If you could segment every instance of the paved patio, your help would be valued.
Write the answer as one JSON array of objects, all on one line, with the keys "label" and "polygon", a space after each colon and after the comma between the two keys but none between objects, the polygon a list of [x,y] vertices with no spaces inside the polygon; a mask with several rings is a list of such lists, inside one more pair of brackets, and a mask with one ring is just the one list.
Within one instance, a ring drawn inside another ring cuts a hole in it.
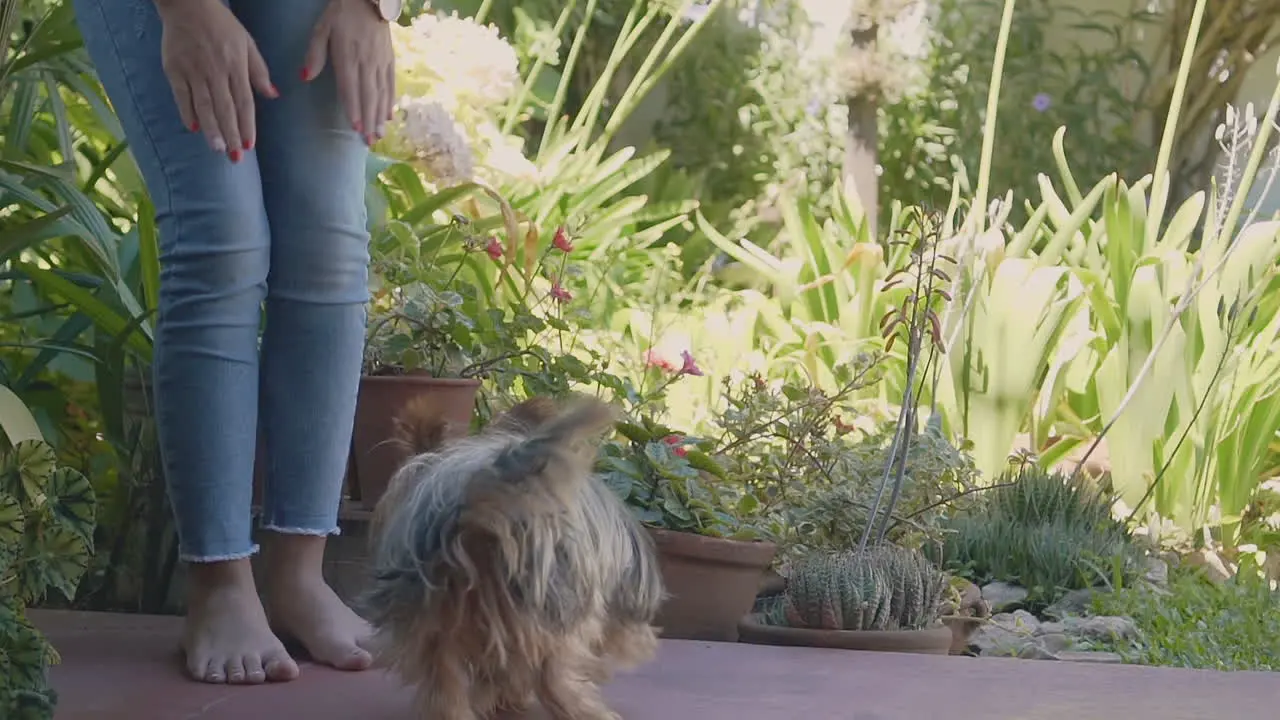
[{"label": "paved patio", "polygon": [[[1228,720],[1273,717],[1280,711],[1280,674],[1211,672],[1105,665],[797,649],[665,640],[658,660],[635,674],[619,678],[606,692],[625,720],[977,720]],[[39,612],[33,617],[62,653],[63,663],[52,676],[61,697],[58,720],[410,720],[405,693],[390,678],[374,672],[352,674],[304,665],[302,678],[294,683],[253,687],[222,687],[192,684],[180,676],[177,652],[179,625],[175,617]]]}]

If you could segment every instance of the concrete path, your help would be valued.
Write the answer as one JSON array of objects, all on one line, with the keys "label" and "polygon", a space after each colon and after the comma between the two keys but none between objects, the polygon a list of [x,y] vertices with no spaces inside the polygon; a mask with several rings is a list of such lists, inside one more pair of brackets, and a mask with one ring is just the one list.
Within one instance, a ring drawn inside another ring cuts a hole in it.
[{"label": "concrete path", "polygon": [[[656,661],[634,674],[618,678],[606,692],[625,720],[1239,720],[1280,716],[1280,673],[1229,673],[1107,665],[798,649],[666,640]],[[32,616],[61,652],[64,663],[53,671],[53,681],[61,696],[58,720],[410,720],[406,692],[381,673],[343,673],[305,665],[302,678],[294,683],[254,687],[222,687],[193,684],[182,677],[177,649],[179,626],[177,618],[37,611]]]}]

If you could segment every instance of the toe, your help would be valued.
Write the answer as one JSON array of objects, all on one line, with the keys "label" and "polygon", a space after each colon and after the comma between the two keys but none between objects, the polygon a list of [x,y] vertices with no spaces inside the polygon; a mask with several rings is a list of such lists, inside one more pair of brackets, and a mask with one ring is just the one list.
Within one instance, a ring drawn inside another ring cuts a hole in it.
[{"label": "toe", "polygon": [[335,668],[343,670],[359,671],[368,669],[372,664],[372,655],[360,647],[350,647],[341,652],[335,654],[332,664]]},{"label": "toe", "polygon": [[199,679],[208,683],[221,684],[226,682],[225,662],[217,660],[209,660],[204,668],[203,675]]},{"label": "toe", "polygon": [[257,655],[252,655],[244,658],[245,678],[247,683],[252,684],[259,684],[265,682],[267,676],[262,662],[262,658]]},{"label": "toe", "polygon": [[286,682],[296,679],[299,674],[299,669],[295,661],[285,651],[281,650],[264,656],[262,661],[266,679],[273,682]]},{"label": "toe", "polygon": [[233,684],[242,684],[246,682],[247,674],[245,663],[246,658],[235,658],[228,661],[225,667],[227,682]]}]

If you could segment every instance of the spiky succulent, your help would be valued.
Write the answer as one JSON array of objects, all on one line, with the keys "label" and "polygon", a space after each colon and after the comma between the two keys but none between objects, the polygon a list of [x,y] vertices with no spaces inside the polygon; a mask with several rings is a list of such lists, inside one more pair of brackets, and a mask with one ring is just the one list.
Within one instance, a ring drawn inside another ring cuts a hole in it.
[{"label": "spiky succulent", "polygon": [[935,622],[947,587],[947,577],[917,551],[891,545],[880,545],[863,552],[819,553],[806,556],[793,563],[786,573],[787,587],[782,595],[763,599],[757,609],[763,622],[773,625],[826,630],[865,630],[920,629]]}]

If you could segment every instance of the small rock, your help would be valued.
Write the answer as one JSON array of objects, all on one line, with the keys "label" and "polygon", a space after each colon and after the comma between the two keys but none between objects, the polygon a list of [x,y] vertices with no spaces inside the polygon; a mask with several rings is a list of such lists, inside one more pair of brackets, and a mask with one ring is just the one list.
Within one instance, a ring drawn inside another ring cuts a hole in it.
[{"label": "small rock", "polygon": [[1143,561],[1143,579],[1149,584],[1158,588],[1165,588],[1168,584],[1169,565],[1163,560],[1156,557],[1146,557]]},{"label": "small rock", "polygon": [[1189,567],[1201,567],[1212,582],[1221,583],[1229,579],[1233,575],[1220,556],[1212,550],[1201,549],[1188,554],[1183,560]]},{"label": "small rock", "polygon": [[1048,633],[1037,637],[1037,643],[1048,652],[1056,656],[1060,653],[1069,649],[1074,645],[1070,637],[1062,633]]},{"label": "small rock", "polygon": [[1102,641],[1129,640],[1135,639],[1138,634],[1136,625],[1132,619],[1120,616],[1094,616],[1080,619],[1070,633],[1092,640]]},{"label": "small rock", "polygon": [[1095,663],[1106,664],[1119,664],[1123,663],[1123,658],[1118,654],[1110,652],[1094,651],[1063,651],[1056,654],[1057,658],[1062,661],[1069,662]]},{"label": "small rock", "polygon": [[1048,649],[1039,643],[1033,641],[1026,644],[1018,651],[1017,657],[1021,659],[1040,660],[1058,660],[1057,656]]},{"label": "small rock", "polygon": [[1069,591],[1064,596],[1044,610],[1043,614],[1047,617],[1060,620],[1070,616],[1087,615],[1092,605],[1093,596],[1098,590],[1090,588]]},{"label": "small rock", "polygon": [[998,581],[987,584],[981,588],[981,597],[989,605],[991,612],[996,613],[1011,609],[1021,604],[1028,596],[1028,591],[1024,588],[1008,583]]},{"label": "small rock", "polygon": [[1016,657],[1026,645],[1034,643],[1034,638],[1028,630],[1017,628],[1013,621],[997,622],[994,618],[989,622],[985,623],[974,632],[969,641],[969,648],[980,656]]},{"label": "small rock", "polygon": [[1063,622],[1049,621],[1047,622],[1041,622],[1037,628],[1036,632],[1038,635],[1061,634],[1066,632],[1066,627]]}]

